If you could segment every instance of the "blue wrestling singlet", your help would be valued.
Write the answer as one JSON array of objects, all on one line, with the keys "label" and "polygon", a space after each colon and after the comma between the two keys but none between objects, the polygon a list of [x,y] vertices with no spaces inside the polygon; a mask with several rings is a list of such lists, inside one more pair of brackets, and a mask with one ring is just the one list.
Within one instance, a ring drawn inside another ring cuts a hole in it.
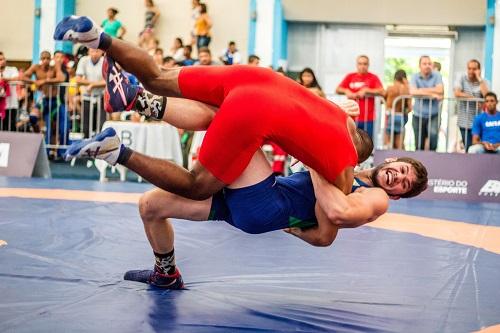
[{"label": "blue wrestling singlet", "polygon": [[[209,220],[222,220],[245,232],[255,234],[278,230],[290,227],[296,227],[305,228],[317,225],[315,214],[315,206],[316,200],[312,181],[308,171],[301,171],[286,177],[277,177],[272,175],[263,181],[251,186],[235,189],[226,188],[214,195]],[[362,186],[369,186],[355,177],[352,192]]]}]

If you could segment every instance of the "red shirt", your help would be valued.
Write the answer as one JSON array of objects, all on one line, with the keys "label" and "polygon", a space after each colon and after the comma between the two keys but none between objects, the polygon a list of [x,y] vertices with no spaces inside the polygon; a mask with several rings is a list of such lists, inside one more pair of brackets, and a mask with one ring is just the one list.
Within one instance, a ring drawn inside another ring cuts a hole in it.
[{"label": "red shirt", "polygon": [[[381,88],[383,87],[379,79],[375,74],[369,72],[365,74],[353,73],[348,74],[339,85],[341,87],[349,90],[355,93],[364,88],[372,89]],[[357,120],[361,122],[374,120],[374,97],[368,97],[364,98],[361,98],[357,101],[359,105],[360,109],[360,114]]]}]

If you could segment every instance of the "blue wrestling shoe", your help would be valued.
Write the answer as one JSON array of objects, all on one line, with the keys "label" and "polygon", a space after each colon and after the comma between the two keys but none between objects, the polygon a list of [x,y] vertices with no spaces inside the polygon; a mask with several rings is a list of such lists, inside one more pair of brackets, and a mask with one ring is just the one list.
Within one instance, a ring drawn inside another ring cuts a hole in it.
[{"label": "blue wrestling shoe", "polygon": [[114,60],[110,57],[106,56],[103,63],[102,72],[103,77],[106,83],[106,87],[104,95],[104,103],[106,112],[115,112],[128,111],[132,109],[140,92],[142,92],[142,88],[136,85],[132,85],[127,77],[117,66]]},{"label": "blue wrestling shoe", "polygon": [[176,289],[174,290],[184,289],[184,285],[182,277],[179,270],[177,268],[173,274],[169,275],[159,273],[153,270],[135,270],[127,271],[124,276],[124,280],[134,281],[139,282],[150,284],[157,287],[167,289]]},{"label": "blue wrestling shoe", "polygon": [[65,160],[69,161],[74,158],[92,158],[104,160],[110,164],[115,165],[121,152],[125,149],[118,136],[113,128],[107,128],[94,137],[89,139],[82,140],[74,143],[68,148],[64,156]]},{"label": "blue wrestling shoe", "polygon": [[57,25],[53,37],[55,40],[62,41],[67,41],[78,42],[90,48],[97,49],[102,38],[105,38],[102,28],[94,22],[88,17],[84,16],[73,16],[75,15],[66,17],[60,22]]}]

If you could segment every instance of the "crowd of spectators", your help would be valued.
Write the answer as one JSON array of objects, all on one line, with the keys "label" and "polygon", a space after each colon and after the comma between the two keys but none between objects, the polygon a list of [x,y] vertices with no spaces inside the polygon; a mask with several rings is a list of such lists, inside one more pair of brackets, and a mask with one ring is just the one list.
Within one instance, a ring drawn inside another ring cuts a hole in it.
[{"label": "crowd of spectators", "polygon": [[[106,115],[103,106],[103,90],[105,84],[101,74],[103,59],[102,51],[79,47],[74,55],[57,51],[52,55],[44,50],[40,55],[40,62],[23,71],[6,65],[6,57],[0,51],[0,130],[43,132],[47,142],[63,145],[69,144],[69,132],[78,132],[84,137],[89,137],[99,130],[105,120],[120,120],[120,115]],[[374,124],[377,116],[375,101],[378,97],[384,98],[388,116],[384,118],[385,125],[384,140],[386,147],[396,149],[405,149],[403,137],[405,126],[411,116],[416,149],[436,150],[437,146],[444,89],[440,72],[441,64],[424,55],[419,60],[419,71],[408,79],[405,70],[397,70],[394,75],[394,82],[385,89],[377,75],[369,71],[370,59],[366,54],[356,57],[356,71],[346,74],[334,92],[357,101],[361,113],[356,120],[359,128],[365,129],[373,138],[375,134]],[[170,47],[163,48],[156,29],[161,16],[161,9],[151,0],[145,0],[144,27],[139,36],[137,45],[147,51],[161,70],[183,66],[197,66],[246,64],[260,67],[260,58],[256,55],[251,55],[244,61],[235,41],[229,41],[226,48],[215,54],[210,49],[213,22],[206,4],[198,0],[192,0],[192,26],[187,43],[180,36],[174,39]],[[454,94],[457,99],[457,123],[466,152],[499,152],[500,138],[500,123],[496,109],[496,95],[489,92],[488,83],[481,76],[480,62],[472,58],[467,64],[467,72],[457,78],[454,84]],[[116,38],[122,38],[127,32],[125,25],[118,19],[119,8],[107,8],[106,15],[101,24],[105,32]],[[316,95],[326,98],[313,70],[305,67],[298,75],[297,81]],[[181,131],[181,142],[186,146],[192,136],[191,132]],[[277,72],[286,75],[284,68],[280,67]],[[284,154],[278,147],[273,147],[278,154]],[[281,162],[285,159],[280,155],[275,161]],[[279,166],[275,172],[281,173],[283,168]],[[54,153],[56,157],[61,155],[59,151]],[[131,119],[141,119],[137,116]]]}]

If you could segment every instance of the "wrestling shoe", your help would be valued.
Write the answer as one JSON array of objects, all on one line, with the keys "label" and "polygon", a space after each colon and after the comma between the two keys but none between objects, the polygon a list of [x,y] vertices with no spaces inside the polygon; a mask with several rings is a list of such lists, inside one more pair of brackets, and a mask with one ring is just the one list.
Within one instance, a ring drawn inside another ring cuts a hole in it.
[{"label": "wrestling shoe", "polygon": [[115,165],[121,152],[125,149],[118,136],[113,128],[107,128],[94,137],[89,139],[82,140],[74,143],[68,148],[64,156],[65,161],[69,161],[75,158],[91,158],[104,160],[110,164]]},{"label": "wrestling shoe", "polygon": [[110,57],[106,56],[103,63],[102,71],[102,75],[106,83],[106,87],[104,95],[104,104],[106,112],[113,112],[130,111],[133,107],[140,92],[142,92],[142,88],[136,85],[132,85],[127,77],[117,66],[114,60]]},{"label": "wrestling shoe", "polygon": [[134,281],[139,282],[150,284],[157,287],[167,289],[184,289],[184,285],[182,277],[179,270],[176,268],[175,273],[168,275],[159,273],[154,270],[135,270],[127,271],[124,276],[124,280]]},{"label": "wrestling shoe", "polygon": [[78,42],[90,48],[97,49],[102,39],[106,37],[101,27],[94,22],[88,16],[76,16],[72,15],[65,18],[57,24],[53,37],[55,40],[62,41],[67,41]]}]

